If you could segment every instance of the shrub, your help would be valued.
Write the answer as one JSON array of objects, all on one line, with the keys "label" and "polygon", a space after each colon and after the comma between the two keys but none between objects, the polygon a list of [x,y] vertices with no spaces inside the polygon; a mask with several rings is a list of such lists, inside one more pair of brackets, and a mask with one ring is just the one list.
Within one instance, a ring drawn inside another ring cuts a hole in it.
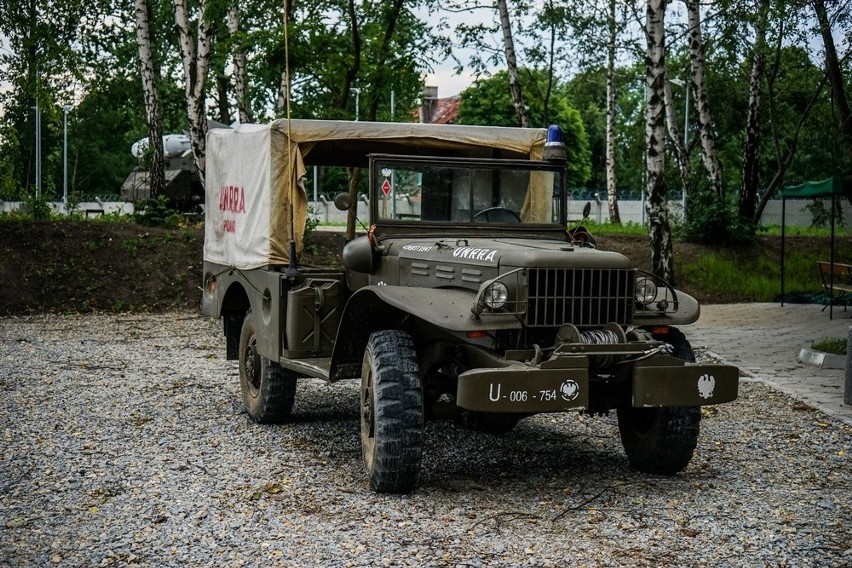
[{"label": "shrub", "polygon": [[142,225],[154,227],[176,228],[180,225],[181,217],[180,213],[170,207],[167,199],[164,195],[160,195],[155,198],[147,201],[136,204],[135,208],[134,217],[135,222]]},{"label": "shrub", "polygon": [[687,202],[687,221],[681,228],[685,240],[693,242],[719,245],[740,244],[748,244],[753,242],[758,225],[751,220],[739,217],[736,204],[732,199],[719,200],[712,191],[705,189],[694,193]]}]

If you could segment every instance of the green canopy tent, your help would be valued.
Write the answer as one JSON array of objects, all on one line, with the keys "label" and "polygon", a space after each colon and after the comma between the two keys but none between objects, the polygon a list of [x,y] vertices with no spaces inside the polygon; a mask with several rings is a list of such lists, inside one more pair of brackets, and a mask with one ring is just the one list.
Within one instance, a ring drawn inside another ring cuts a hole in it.
[{"label": "green canopy tent", "polygon": [[[840,176],[833,176],[820,181],[809,181],[799,185],[785,186],[782,190],[782,231],[781,254],[781,301],[783,307],[784,293],[784,277],[786,208],[786,199],[791,198],[806,198],[831,197],[832,201],[830,220],[831,231],[830,246],[831,282],[831,295],[833,295],[834,271],[835,257],[835,212],[838,205],[838,196],[845,196],[852,201],[852,183],[844,182],[844,178]],[[829,298],[829,305],[830,319],[833,319],[833,299]]]}]

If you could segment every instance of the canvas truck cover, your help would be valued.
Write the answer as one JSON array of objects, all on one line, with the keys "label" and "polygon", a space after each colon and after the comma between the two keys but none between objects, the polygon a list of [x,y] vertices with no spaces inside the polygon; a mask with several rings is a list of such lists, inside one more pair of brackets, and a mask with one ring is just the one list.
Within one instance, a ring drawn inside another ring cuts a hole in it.
[{"label": "canvas truck cover", "polygon": [[542,159],[546,130],[498,127],[307,120],[278,120],[266,125],[244,124],[234,129],[209,130],[207,140],[206,207],[204,260],[239,269],[249,269],[288,263],[289,240],[294,239],[300,252],[309,203],[302,184],[307,165],[367,167],[369,154],[432,155]]}]

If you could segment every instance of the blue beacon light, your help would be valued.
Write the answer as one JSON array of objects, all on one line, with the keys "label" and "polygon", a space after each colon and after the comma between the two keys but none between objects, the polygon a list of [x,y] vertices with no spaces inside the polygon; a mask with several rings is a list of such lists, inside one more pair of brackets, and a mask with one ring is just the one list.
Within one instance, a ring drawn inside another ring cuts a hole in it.
[{"label": "blue beacon light", "polygon": [[543,160],[548,161],[556,161],[563,162],[567,161],[563,140],[563,134],[561,128],[557,125],[550,125],[547,130],[544,150],[543,155]]}]

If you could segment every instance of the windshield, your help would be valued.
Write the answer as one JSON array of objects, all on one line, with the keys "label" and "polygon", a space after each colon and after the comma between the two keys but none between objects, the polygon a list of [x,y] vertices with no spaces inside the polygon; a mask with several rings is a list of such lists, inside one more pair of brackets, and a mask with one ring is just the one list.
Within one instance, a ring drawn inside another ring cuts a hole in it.
[{"label": "windshield", "polygon": [[377,203],[374,209],[376,221],[418,221],[442,223],[460,223],[541,224],[560,223],[563,213],[560,204],[563,182],[563,168],[545,163],[513,160],[473,161],[378,157],[372,161],[371,176],[371,194]]}]

